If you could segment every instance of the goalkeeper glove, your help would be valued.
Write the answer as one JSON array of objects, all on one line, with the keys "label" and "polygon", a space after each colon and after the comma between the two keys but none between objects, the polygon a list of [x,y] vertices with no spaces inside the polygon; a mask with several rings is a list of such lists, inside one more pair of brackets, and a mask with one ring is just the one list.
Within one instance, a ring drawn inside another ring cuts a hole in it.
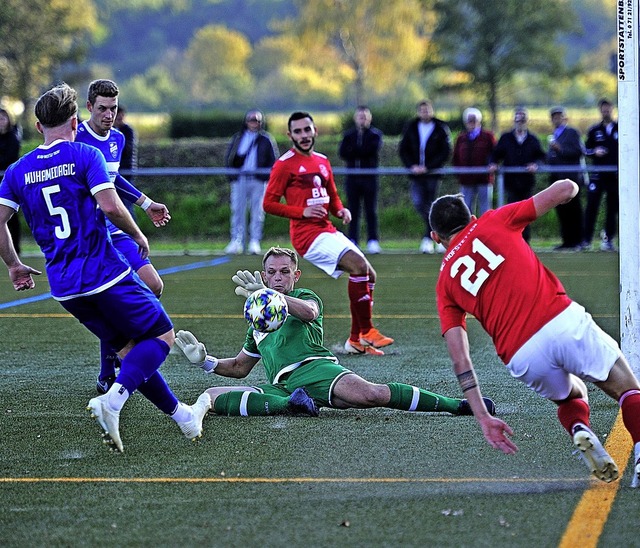
[{"label": "goalkeeper glove", "polygon": [[256,270],[253,275],[247,270],[243,271],[239,270],[232,278],[232,280],[237,286],[235,289],[235,293],[239,296],[247,298],[256,291],[265,288],[259,271]]},{"label": "goalkeeper glove", "polygon": [[218,364],[218,359],[212,356],[207,355],[205,345],[197,340],[197,338],[189,331],[180,330],[176,335],[175,341],[177,345],[191,363],[201,368],[208,373],[213,372]]}]

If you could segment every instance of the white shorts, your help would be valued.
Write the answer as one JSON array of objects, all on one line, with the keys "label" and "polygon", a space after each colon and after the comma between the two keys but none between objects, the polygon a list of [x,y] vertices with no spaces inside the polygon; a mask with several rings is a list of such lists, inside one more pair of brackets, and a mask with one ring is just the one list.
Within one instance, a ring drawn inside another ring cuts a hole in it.
[{"label": "white shorts", "polygon": [[351,250],[364,257],[364,255],[360,249],[339,230],[334,233],[326,232],[319,235],[313,242],[306,253],[303,257],[315,266],[334,278],[339,278],[344,272],[337,268],[339,262],[342,257],[347,251]]},{"label": "white shorts", "polygon": [[528,340],[515,354],[507,367],[513,377],[519,380],[540,395],[551,400],[564,400],[571,392],[573,375],[585,381],[597,382],[606,380],[614,363],[623,355],[617,342],[600,328],[582,306],[574,302],[566,309],[550,321]]}]

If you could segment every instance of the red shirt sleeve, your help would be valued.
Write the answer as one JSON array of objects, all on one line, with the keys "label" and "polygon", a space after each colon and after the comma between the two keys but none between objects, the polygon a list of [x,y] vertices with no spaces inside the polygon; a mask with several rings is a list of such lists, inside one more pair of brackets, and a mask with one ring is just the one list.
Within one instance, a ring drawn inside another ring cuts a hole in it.
[{"label": "red shirt sleeve", "polygon": [[329,170],[329,175],[327,183],[327,192],[330,198],[329,207],[330,213],[337,217],[337,213],[345,208],[341,201],[334,178],[332,170],[327,161],[327,166]]},{"label": "red shirt sleeve", "polygon": [[287,161],[277,160],[272,169],[263,200],[263,208],[266,213],[278,216],[295,219],[303,219],[304,207],[290,205],[281,201],[285,194],[291,176],[287,168]]}]

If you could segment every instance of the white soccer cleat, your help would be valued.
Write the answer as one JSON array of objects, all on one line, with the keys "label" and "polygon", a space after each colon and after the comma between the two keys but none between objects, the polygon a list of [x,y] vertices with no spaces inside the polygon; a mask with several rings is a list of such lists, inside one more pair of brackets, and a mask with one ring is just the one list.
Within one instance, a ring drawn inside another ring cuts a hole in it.
[{"label": "white soccer cleat", "polygon": [[104,432],[102,436],[104,444],[108,445],[111,450],[122,453],[124,450],[119,431],[119,411],[115,411],[110,408],[107,402],[107,394],[91,399],[88,403],[87,410],[91,411],[91,417],[96,419]]},{"label": "white soccer cleat", "polygon": [[202,425],[204,417],[211,408],[212,404],[210,395],[206,392],[205,392],[199,396],[195,404],[191,406],[192,413],[193,413],[192,417],[189,421],[177,423],[184,435],[190,440],[195,441],[202,436]]},{"label": "white soccer cleat", "polygon": [[579,451],[579,454],[590,469],[592,474],[600,480],[609,483],[616,480],[619,474],[617,465],[602,445],[596,435],[589,429],[580,425],[575,428],[573,436],[573,442],[575,446]]}]

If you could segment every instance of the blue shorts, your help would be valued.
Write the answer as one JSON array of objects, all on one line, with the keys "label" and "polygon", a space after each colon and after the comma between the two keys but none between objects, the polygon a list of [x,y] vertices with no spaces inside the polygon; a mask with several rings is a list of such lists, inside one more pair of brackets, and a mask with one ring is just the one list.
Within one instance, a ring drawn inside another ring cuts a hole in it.
[{"label": "blue shorts", "polygon": [[173,325],[158,298],[143,284],[136,281],[134,275],[130,274],[113,286],[97,294],[79,297],[64,301],[59,301],[61,305],[102,341],[118,351],[125,347],[131,340],[137,342],[159,336],[171,330]]},{"label": "blue shorts", "polygon": [[110,236],[114,247],[122,256],[127,264],[131,266],[133,270],[137,272],[141,267],[151,263],[148,258],[142,259],[139,252],[139,246],[130,236],[122,232],[117,233],[111,233]]}]

